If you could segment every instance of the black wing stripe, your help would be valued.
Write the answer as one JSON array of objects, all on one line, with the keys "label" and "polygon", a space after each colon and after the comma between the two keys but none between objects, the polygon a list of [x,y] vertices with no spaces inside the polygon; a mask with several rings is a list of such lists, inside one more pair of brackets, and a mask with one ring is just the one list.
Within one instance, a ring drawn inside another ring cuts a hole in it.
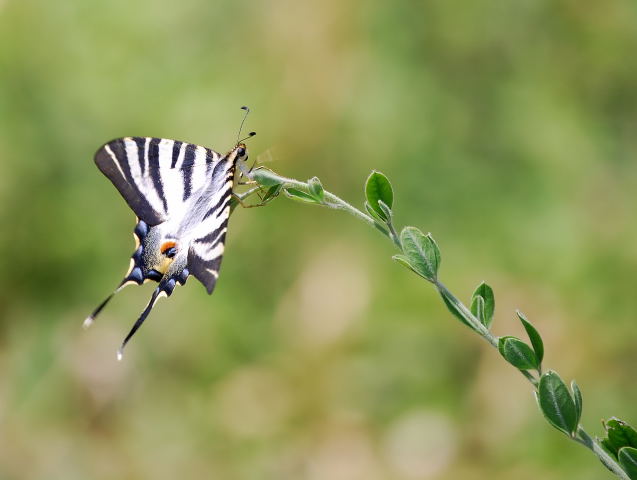
[{"label": "black wing stripe", "polygon": [[183,200],[186,201],[190,196],[192,192],[192,181],[193,167],[195,156],[195,151],[196,147],[192,144],[187,144],[184,159],[181,167],[182,177],[183,175],[184,189]]},{"label": "black wing stripe", "polygon": [[155,210],[140,191],[137,185],[133,180],[130,169],[129,161],[124,144],[123,140],[119,139],[105,145],[98,150],[95,155],[95,162],[98,167],[109,179],[119,191],[125,200],[138,217],[143,220],[148,224],[152,226],[164,221],[163,215]]},{"label": "black wing stripe", "polygon": [[219,227],[209,234],[202,238],[194,240],[196,241],[194,242],[208,244],[212,247],[216,246],[221,240],[221,235],[226,233],[227,228],[224,221],[224,224],[220,225]]},{"label": "black wing stripe", "polygon": [[[145,160],[147,152],[146,151],[146,139],[139,137],[133,137],[132,139],[137,146],[138,157],[138,161],[142,175],[145,171]],[[127,160],[131,161],[134,159],[130,158]]]},{"label": "black wing stripe", "polygon": [[159,147],[160,138],[153,138],[150,142],[148,156],[149,158],[156,159],[157,165],[153,165],[154,168],[149,168],[149,172],[155,189],[162,202],[164,208],[164,212],[168,215],[168,206],[166,197],[164,193],[163,184],[159,166],[162,164],[160,156]]},{"label": "black wing stripe", "polygon": [[215,158],[211,155],[209,150],[206,150],[206,176],[209,176],[211,170],[214,164]]},{"label": "black wing stripe", "polygon": [[[224,230],[216,242],[216,246],[212,250],[216,250],[213,257],[209,260],[204,260],[198,256],[192,248],[189,250],[188,259],[188,268],[191,274],[195,276],[206,288],[208,293],[211,294],[215,287],[219,274],[226,234]],[[223,229],[227,229],[227,221],[222,225]]]},{"label": "black wing stripe", "polygon": [[228,165],[227,161],[219,161],[215,166],[212,175],[213,179],[214,178],[221,175],[223,171]]},{"label": "black wing stripe", "polygon": [[[130,138],[124,138],[123,142],[126,155],[128,167],[129,180],[144,198],[150,206],[163,217],[164,216],[162,211],[163,205],[160,196],[152,184],[152,180],[149,175],[143,172],[142,170],[150,171],[148,154],[149,152],[149,145],[151,138],[135,137]],[[135,156],[139,161],[135,162]]]},{"label": "black wing stripe", "polygon": [[186,146],[184,159],[181,166],[182,169],[190,169],[193,167],[195,159],[197,146],[193,144],[187,143]]},{"label": "black wing stripe", "polygon": [[130,185],[137,195],[138,197],[143,198],[150,208],[150,204],[141,191],[137,183],[133,177],[131,166],[131,161],[136,161],[143,165],[143,149],[140,149],[137,139],[134,139],[138,149],[138,159],[132,158],[127,150],[125,139],[124,139],[117,142],[117,146],[121,148],[121,153],[117,154],[116,155],[126,177],[126,180]]},{"label": "black wing stripe", "polygon": [[218,216],[220,212],[222,212],[228,205],[231,200],[231,193],[228,188],[228,191],[221,200],[221,201],[208,210],[202,219],[205,220],[213,215]]},{"label": "black wing stripe", "polygon": [[175,168],[181,147],[182,143],[181,141],[174,141],[173,147],[172,154],[171,168]]}]

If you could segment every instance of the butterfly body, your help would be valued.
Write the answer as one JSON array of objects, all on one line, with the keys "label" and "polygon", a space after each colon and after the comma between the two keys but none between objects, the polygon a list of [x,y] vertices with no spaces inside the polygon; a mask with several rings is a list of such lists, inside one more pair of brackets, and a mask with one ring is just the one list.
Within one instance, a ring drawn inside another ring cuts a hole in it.
[{"label": "butterfly body", "polygon": [[247,159],[247,150],[245,144],[239,144],[224,156],[204,147],[180,141],[149,137],[125,137],[106,143],[95,153],[95,161],[98,167],[111,181],[138,218],[134,231],[136,248],[131,258],[129,270],[116,290],[84,322],[89,325],[114,294],[127,285],[154,281],[158,283],[150,301],[124,342],[122,348],[140,326],[160,296],[170,296],[176,286],[185,284],[189,275],[194,275],[211,294],[217,281],[225,243],[236,163]]}]

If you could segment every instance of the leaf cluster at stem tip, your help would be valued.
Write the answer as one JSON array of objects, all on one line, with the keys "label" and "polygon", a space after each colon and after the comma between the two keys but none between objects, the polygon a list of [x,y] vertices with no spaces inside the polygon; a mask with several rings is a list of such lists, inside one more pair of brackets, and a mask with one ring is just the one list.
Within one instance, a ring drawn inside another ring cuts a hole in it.
[{"label": "leaf cluster at stem tip", "polygon": [[630,479],[637,480],[637,431],[627,423],[614,417],[603,424],[607,435],[602,439],[601,443],[605,450],[616,459],[627,474]]}]

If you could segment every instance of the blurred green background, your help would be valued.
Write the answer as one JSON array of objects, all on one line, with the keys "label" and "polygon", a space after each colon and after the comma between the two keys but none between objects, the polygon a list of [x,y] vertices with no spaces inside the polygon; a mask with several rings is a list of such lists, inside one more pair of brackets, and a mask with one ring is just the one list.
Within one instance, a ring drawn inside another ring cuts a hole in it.
[{"label": "blurred green background", "polygon": [[361,207],[363,182],[371,169],[382,170],[394,183],[396,221],[432,232],[443,250],[442,280],[464,300],[482,279],[494,286],[497,304],[494,333],[523,335],[513,310],[520,307],[544,334],[547,351],[545,365],[578,382],[584,392],[584,425],[600,435],[600,419],[615,414],[635,424],[637,220],[634,206],[637,183],[637,5],[629,0],[363,2],[278,0],[267,2],[185,0],[174,2],[0,0],[0,479],[433,479],[610,479],[596,459],[542,421],[528,384],[485,343],[449,315],[433,288],[392,261],[391,242],[346,214],[302,205],[281,197],[264,209],[237,210],[232,216],[220,283],[212,297],[194,280],[159,305],[129,347],[124,362],[115,361],[115,350],[150,296],[151,285],[123,290],[88,332],[81,329],[82,320],[121,279],[132,251],[133,214],[91,160],[96,147],[117,136],[146,135],[183,139],[226,152],[234,143],[244,104],[253,108],[246,129],[259,132],[249,143],[250,152],[280,174],[305,179],[318,174],[326,188]]}]

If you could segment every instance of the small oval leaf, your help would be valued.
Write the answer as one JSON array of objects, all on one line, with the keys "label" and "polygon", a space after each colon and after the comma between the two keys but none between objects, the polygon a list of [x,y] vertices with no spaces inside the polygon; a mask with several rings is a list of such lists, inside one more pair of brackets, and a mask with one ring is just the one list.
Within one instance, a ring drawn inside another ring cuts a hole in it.
[{"label": "small oval leaf", "polygon": [[483,297],[479,295],[474,295],[472,299],[472,303],[471,304],[470,309],[473,315],[484,325],[488,328],[485,312],[485,302]]},{"label": "small oval leaf", "polygon": [[581,417],[583,409],[583,401],[581,392],[575,380],[572,380],[571,385],[571,389],[573,394],[573,398],[575,403],[577,416],[577,423],[579,424]]},{"label": "small oval leaf", "polygon": [[365,202],[364,206],[367,211],[372,218],[377,221],[383,224],[385,224],[386,221],[370,206],[368,202]]},{"label": "small oval leaf", "polygon": [[393,189],[387,177],[379,171],[372,171],[366,182],[365,189],[365,195],[368,202],[371,207],[383,220],[388,220],[378,203],[381,199],[390,209],[393,205]]},{"label": "small oval leaf", "polygon": [[400,234],[400,240],[403,252],[407,258],[414,271],[431,282],[437,281],[437,274],[440,263],[440,253],[438,247],[431,234],[424,235],[420,230],[414,227],[405,227]]},{"label": "small oval leaf", "polygon": [[498,347],[503,357],[512,365],[521,370],[537,369],[538,365],[537,358],[531,347],[519,339],[514,337],[503,337],[499,339]]},{"label": "small oval leaf", "polygon": [[495,308],[495,301],[493,291],[491,287],[487,283],[482,282],[476,289],[473,294],[472,301],[473,306],[473,298],[480,296],[483,298],[484,304],[484,321],[483,323],[488,329],[491,325],[493,320]]},{"label": "small oval leaf", "polygon": [[314,197],[317,202],[322,203],[324,200],[325,196],[323,187],[318,177],[314,177],[308,180],[308,188],[310,195]]},{"label": "small oval leaf", "polygon": [[517,315],[524,327],[530,340],[536,355],[538,359],[539,365],[542,362],[544,353],[544,348],[542,339],[539,333],[535,328],[526,318],[520,311],[516,311]]},{"label": "small oval leaf", "polygon": [[516,338],[512,336],[503,336],[498,338],[498,349],[500,354],[504,357],[504,351],[503,349],[505,341],[510,338]]},{"label": "small oval leaf", "polygon": [[567,387],[557,373],[553,371],[547,371],[541,378],[539,383],[537,396],[539,406],[547,421],[557,429],[563,432],[572,437],[577,427],[577,410],[573,399]]},{"label": "small oval leaf", "polygon": [[387,223],[391,223],[392,218],[393,214],[390,207],[381,200],[379,200],[378,203],[380,208],[383,212],[386,219],[387,219]]},{"label": "small oval leaf", "polygon": [[618,456],[618,460],[620,464],[624,470],[631,480],[637,480],[637,448],[629,447],[624,447],[619,450]]},{"label": "small oval leaf", "polygon": [[269,187],[264,196],[261,203],[265,203],[278,196],[282,188],[282,184],[278,184],[270,187]]},{"label": "small oval leaf", "polygon": [[285,188],[284,191],[286,195],[290,198],[306,203],[317,204],[317,202],[314,197],[307,193],[297,189],[293,188]]},{"label": "small oval leaf", "polygon": [[409,260],[403,255],[395,255],[391,258],[407,268],[415,272],[414,268],[410,265]]}]

